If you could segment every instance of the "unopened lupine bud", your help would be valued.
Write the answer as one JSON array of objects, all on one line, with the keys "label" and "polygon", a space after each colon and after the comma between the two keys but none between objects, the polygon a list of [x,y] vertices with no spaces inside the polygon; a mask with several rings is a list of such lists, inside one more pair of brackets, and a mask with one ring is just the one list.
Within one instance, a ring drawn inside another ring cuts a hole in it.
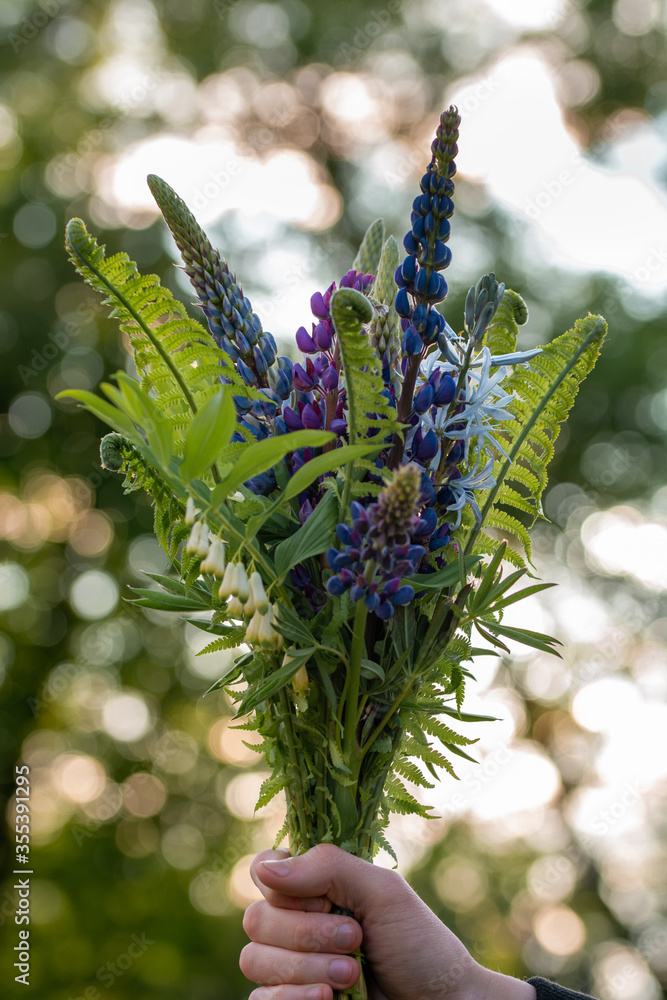
[{"label": "unopened lupine bud", "polygon": [[224,577],[225,567],[225,553],[224,544],[219,538],[215,538],[212,542],[207,555],[200,565],[200,571],[203,573],[209,573],[219,578]]},{"label": "unopened lupine bud", "polygon": [[194,524],[196,511],[194,502],[193,498],[189,496],[186,503],[186,508],[185,512],[184,519],[186,525],[190,526]]}]

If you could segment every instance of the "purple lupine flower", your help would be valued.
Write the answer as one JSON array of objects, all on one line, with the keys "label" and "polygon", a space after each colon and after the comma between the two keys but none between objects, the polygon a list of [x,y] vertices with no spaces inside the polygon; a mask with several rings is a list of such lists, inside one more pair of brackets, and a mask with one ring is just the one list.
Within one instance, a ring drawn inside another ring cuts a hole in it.
[{"label": "purple lupine flower", "polygon": [[348,590],[353,603],[363,599],[368,609],[385,621],[393,616],[395,606],[407,604],[414,598],[414,589],[408,584],[401,585],[402,578],[415,572],[418,564],[426,552],[425,545],[413,543],[413,536],[424,540],[436,527],[435,511],[420,519],[418,511],[421,503],[422,471],[412,463],[398,468],[392,481],[367,508],[357,501],[351,503],[352,524],[338,524],[336,534],[345,547],[340,551],[333,546],[326,553],[327,564],[335,571],[327,583],[327,592],[338,596]]}]

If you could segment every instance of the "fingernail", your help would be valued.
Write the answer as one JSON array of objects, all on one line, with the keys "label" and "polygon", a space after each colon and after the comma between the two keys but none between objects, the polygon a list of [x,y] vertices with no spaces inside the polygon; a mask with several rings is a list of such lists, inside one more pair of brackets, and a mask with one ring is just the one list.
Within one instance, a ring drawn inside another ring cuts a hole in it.
[{"label": "fingernail", "polygon": [[274,874],[281,877],[289,875],[291,871],[291,866],[289,862],[285,860],[270,860],[261,862]]},{"label": "fingernail", "polygon": [[319,985],[311,988],[306,994],[306,1000],[322,1000],[322,989]]},{"label": "fingernail", "polygon": [[329,976],[335,983],[346,984],[351,977],[352,971],[350,962],[344,959],[335,959],[330,963],[329,970]]},{"label": "fingernail", "polygon": [[352,947],[357,935],[356,929],[353,925],[348,923],[339,926],[336,930],[334,936],[334,940],[338,947],[346,950]]}]

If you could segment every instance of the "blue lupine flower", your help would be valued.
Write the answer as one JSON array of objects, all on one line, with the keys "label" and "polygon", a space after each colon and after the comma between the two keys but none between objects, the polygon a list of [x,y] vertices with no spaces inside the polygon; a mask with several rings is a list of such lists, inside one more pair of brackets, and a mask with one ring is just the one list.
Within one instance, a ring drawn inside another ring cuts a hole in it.
[{"label": "blue lupine flower", "polygon": [[410,357],[421,353],[424,346],[434,343],[445,329],[445,318],[435,309],[435,305],[447,296],[447,282],[438,272],[449,266],[452,253],[446,245],[450,232],[449,220],[454,210],[452,199],[454,188],[453,177],[456,171],[454,159],[458,150],[457,143],[460,118],[454,106],[442,114],[435,140],[432,145],[432,160],[420,183],[422,194],[413,201],[411,220],[412,227],[403,241],[408,256],[395,273],[395,279],[398,289],[395,300],[396,311],[402,318],[404,355]]}]

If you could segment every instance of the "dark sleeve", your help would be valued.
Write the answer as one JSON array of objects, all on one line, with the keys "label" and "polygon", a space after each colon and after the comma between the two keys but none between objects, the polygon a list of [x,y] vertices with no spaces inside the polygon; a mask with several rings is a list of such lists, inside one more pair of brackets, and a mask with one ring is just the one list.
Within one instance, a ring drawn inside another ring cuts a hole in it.
[{"label": "dark sleeve", "polygon": [[541,977],[534,977],[528,980],[528,983],[534,986],[537,994],[537,1000],[595,1000],[588,995],[565,988]]}]

